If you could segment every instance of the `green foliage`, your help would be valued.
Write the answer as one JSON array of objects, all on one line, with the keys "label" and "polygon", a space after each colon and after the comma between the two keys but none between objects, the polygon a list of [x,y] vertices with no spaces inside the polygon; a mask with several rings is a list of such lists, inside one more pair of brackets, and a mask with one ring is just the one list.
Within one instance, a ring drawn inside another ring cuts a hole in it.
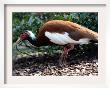
[{"label": "green foliage", "polygon": [[35,34],[37,30],[38,31],[41,26],[46,22],[50,20],[66,20],[74,22],[84,26],[91,29],[92,30],[98,32],[98,13],[94,12],[96,13],[84,12],[64,12],[66,13],[62,12],[63,13],[59,12],[43,12],[45,13],[38,12],[34,13],[36,12],[27,13],[27,12],[22,13],[24,12],[13,12],[12,26],[13,30],[13,42],[15,42],[20,34],[25,30],[30,30],[34,32]]},{"label": "green foliage", "polygon": [[[39,28],[46,22],[52,20],[65,20],[77,23],[90,29],[94,31],[98,32],[98,13],[94,12],[13,12],[12,17],[12,26],[13,36],[12,34],[13,38],[13,43],[17,40],[21,33],[25,30],[30,30],[34,33],[38,32]],[[48,46],[48,49],[47,49],[43,47],[37,50],[40,52],[46,51],[50,54],[55,53],[57,49],[58,52],[58,48],[60,51],[61,47],[57,46],[52,46],[54,47]]]}]

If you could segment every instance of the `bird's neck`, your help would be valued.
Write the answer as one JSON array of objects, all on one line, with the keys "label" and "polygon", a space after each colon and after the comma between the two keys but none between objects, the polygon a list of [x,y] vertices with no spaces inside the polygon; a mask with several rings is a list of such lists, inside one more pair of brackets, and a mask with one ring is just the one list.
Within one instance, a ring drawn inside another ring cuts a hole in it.
[{"label": "bird's neck", "polygon": [[29,37],[28,40],[32,45],[37,46],[37,38],[33,38]]},{"label": "bird's neck", "polygon": [[28,33],[30,34],[27,40],[33,45],[35,46],[39,45],[36,43],[38,43],[37,41],[37,37],[31,32]]}]

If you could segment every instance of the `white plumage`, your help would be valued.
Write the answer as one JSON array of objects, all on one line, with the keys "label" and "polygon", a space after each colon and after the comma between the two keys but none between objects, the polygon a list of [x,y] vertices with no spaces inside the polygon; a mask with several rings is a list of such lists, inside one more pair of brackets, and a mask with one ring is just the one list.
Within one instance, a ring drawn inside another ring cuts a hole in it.
[{"label": "white plumage", "polygon": [[27,32],[33,40],[35,38],[37,37],[32,33],[32,31],[27,30]]},{"label": "white plumage", "polygon": [[46,31],[45,34],[46,37],[50,39],[50,41],[56,44],[63,45],[70,43],[79,44],[88,44],[89,40],[88,38],[83,38],[78,41],[76,41],[69,37],[69,34],[66,32],[65,32],[62,34],[53,32],[53,33]]}]

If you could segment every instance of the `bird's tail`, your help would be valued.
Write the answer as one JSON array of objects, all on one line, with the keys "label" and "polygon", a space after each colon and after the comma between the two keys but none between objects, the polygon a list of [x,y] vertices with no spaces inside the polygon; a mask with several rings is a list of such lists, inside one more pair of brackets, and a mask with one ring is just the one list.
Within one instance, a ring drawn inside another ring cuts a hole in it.
[{"label": "bird's tail", "polygon": [[83,38],[81,39],[76,43],[81,45],[84,44],[88,44],[90,40],[90,39],[86,38]]},{"label": "bird's tail", "polygon": [[98,33],[93,31],[89,29],[86,29],[84,35],[85,38],[89,38],[89,42],[93,42],[94,43],[98,42]]},{"label": "bird's tail", "polygon": [[90,35],[91,38],[90,39],[89,43],[96,44],[98,44],[98,33],[93,31],[92,31]]},{"label": "bird's tail", "polygon": [[87,38],[84,38],[80,39],[80,40],[75,42],[75,44],[81,44],[79,45],[86,44],[91,44],[89,43],[94,44],[98,44],[98,41],[96,40],[92,40]]},{"label": "bird's tail", "polygon": [[93,43],[98,43],[98,41],[96,40],[91,40],[88,42]]}]

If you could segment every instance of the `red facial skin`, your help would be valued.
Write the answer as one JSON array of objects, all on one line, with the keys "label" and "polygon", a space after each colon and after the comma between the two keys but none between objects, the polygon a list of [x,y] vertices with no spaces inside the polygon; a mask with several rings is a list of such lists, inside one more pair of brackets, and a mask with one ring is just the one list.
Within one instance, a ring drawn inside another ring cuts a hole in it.
[{"label": "red facial skin", "polygon": [[28,36],[28,34],[26,33],[24,33],[20,35],[20,39],[23,40],[27,40]]}]

